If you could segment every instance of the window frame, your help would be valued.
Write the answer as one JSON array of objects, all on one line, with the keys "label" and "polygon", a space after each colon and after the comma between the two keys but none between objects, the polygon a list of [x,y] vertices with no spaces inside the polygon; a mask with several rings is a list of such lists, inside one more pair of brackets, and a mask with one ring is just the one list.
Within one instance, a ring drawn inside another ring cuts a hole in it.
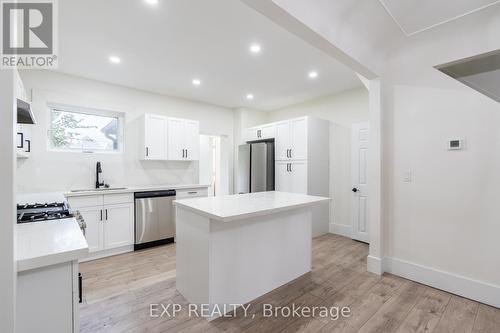
[{"label": "window frame", "polygon": [[[78,106],[54,103],[48,103],[48,113],[47,120],[48,118],[47,139],[47,150],[51,152],[63,153],[92,154],[122,154],[124,150],[124,135],[125,113],[121,112],[102,109],[82,107]],[[114,118],[118,118],[118,127],[117,131],[118,143],[118,150],[86,150],[82,149],[60,148],[54,147],[52,140],[52,115],[53,111],[58,111],[88,115]]]}]

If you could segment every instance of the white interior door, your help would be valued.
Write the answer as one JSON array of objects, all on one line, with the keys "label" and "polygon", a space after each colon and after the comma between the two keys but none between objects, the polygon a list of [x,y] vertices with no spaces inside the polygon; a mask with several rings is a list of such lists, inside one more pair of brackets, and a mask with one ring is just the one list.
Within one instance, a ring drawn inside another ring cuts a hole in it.
[{"label": "white interior door", "polygon": [[369,127],[368,123],[357,123],[352,125],[352,145],[351,160],[352,192],[352,238],[364,242],[369,242],[368,203],[367,180],[368,146],[369,148]]}]

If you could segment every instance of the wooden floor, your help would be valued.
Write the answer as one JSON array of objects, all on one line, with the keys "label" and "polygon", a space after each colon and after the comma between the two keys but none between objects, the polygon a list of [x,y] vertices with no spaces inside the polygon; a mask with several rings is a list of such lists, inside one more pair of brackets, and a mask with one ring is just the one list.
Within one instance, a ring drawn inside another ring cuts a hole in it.
[{"label": "wooden floor", "polygon": [[[300,278],[267,294],[252,302],[249,311],[250,315],[245,317],[239,312],[237,318],[220,318],[209,323],[205,319],[188,317],[187,302],[175,289],[175,244],[107,258],[81,264],[81,271],[84,277],[84,302],[80,310],[81,332],[242,332],[449,332],[500,332],[500,310],[391,275],[379,276],[366,272],[367,245],[339,236],[329,234],[313,240],[313,271]],[[334,321],[328,318],[263,318],[262,307],[265,303],[280,306],[295,304],[299,306],[350,306],[352,316]],[[174,318],[150,318],[150,303],[183,304],[183,310]]]}]

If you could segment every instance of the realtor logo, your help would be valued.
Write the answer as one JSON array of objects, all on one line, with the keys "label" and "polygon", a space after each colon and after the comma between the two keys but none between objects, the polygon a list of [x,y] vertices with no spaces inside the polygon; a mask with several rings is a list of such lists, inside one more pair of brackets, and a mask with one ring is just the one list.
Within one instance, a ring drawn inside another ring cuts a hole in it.
[{"label": "realtor logo", "polygon": [[2,39],[1,68],[57,68],[57,56],[56,52],[57,40],[57,21],[56,0],[28,0],[24,1],[2,0],[1,5],[2,31],[1,35]]}]

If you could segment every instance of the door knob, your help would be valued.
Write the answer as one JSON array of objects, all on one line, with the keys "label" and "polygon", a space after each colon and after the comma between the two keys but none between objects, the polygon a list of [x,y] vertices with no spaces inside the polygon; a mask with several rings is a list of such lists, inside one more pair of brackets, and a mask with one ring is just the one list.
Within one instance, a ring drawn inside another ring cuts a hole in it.
[{"label": "door knob", "polygon": [[352,191],[353,192],[355,193],[359,191],[358,190],[357,188],[353,188]]}]

